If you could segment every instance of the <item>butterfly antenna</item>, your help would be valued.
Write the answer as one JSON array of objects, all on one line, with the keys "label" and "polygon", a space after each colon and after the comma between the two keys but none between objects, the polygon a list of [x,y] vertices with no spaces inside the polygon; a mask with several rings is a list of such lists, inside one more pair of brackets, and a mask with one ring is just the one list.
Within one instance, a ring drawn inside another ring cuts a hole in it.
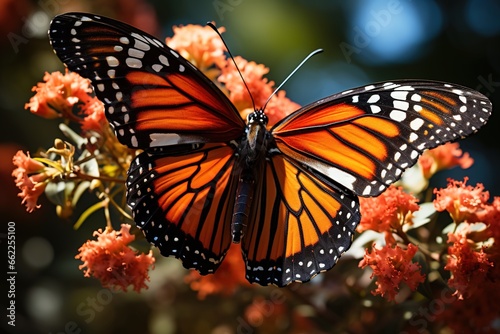
[{"label": "butterfly antenna", "polygon": [[308,55],[308,56],[304,58],[300,64],[285,78],[282,82],[273,92],[266,101],[262,109],[263,111],[271,99],[281,88],[294,74],[301,66],[313,56],[319,53],[323,52],[323,49],[317,49],[313,51]]},{"label": "butterfly antenna", "polygon": [[247,85],[239,68],[235,61],[235,60],[232,54],[229,49],[229,48],[221,34],[213,22],[207,22],[207,25],[213,29],[218,35],[226,48],[226,49],[236,68],[249,95],[252,103],[253,109],[256,110],[255,102],[251,93],[248,86]]}]

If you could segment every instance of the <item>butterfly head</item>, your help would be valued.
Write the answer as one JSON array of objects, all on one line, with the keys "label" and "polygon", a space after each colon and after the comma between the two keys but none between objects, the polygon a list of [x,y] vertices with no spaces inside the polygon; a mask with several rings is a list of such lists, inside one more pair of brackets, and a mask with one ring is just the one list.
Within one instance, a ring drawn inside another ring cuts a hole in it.
[{"label": "butterfly head", "polygon": [[268,123],[268,117],[267,117],[262,109],[258,109],[260,110],[255,110],[255,111],[247,115],[247,123],[248,125],[253,124],[259,124],[264,126],[265,127]]}]

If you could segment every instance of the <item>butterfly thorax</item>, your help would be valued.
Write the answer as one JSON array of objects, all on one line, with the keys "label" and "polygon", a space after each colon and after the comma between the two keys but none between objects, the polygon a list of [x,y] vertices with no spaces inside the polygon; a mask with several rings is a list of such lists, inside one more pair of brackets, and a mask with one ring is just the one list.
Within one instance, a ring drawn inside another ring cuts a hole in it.
[{"label": "butterfly thorax", "polygon": [[244,158],[245,167],[252,167],[260,158],[264,156],[270,135],[266,127],[268,122],[268,118],[262,110],[258,110],[248,115],[246,131],[246,136],[241,145],[240,156]]},{"label": "butterfly thorax", "polygon": [[266,127],[268,119],[263,110],[256,110],[248,116],[245,136],[242,140],[238,150],[240,175],[237,188],[232,221],[232,238],[234,243],[239,243],[244,233],[244,229],[247,224],[250,212],[253,197],[255,180],[259,176],[255,174],[263,170],[258,166],[263,164],[265,157],[269,140],[271,137],[269,132]]}]

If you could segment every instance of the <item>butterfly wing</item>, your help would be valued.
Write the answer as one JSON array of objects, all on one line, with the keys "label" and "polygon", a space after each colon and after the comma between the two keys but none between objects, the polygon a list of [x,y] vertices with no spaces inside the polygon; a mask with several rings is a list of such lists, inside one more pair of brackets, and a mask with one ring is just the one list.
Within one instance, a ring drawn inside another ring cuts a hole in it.
[{"label": "butterfly wing", "polygon": [[147,239],[156,246],[164,256],[174,256],[181,259],[185,268],[194,268],[203,274],[211,273],[217,269],[231,243],[231,234],[230,230],[232,207],[234,200],[235,177],[233,171],[235,165],[234,148],[225,144],[189,144],[164,148],[158,153],[152,154],[144,152],[137,156],[131,164],[127,182],[127,199],[138,227],[144,231]]},{"label": "butterfly wing", "polygon": [[275,125],[271,130],[279,150],[289,157],[304,164],[341,184],[358,195],[367,196],[376,196],[401,177],[403,170],[415,164],[422,151],[468,135],[476,131],[485,124],[491,112],[491,102],[483,95],[466,87],[431,81],[411,81],[405,80],[375,84],[347,91],[331,96],[307,106],[290,115]]},{"label": "butterfly wing", "polygon": [[108,18],[82,13],[69,13],[57,16],[52,22],[49,31],[49,35],[53,49],[57,55],[68,68],[91,80],[97,96],[105,105],[106,115],[121,142],[130,147],[143,149],[188,143],[219,142],[228,142],[240,137],[243,133],[245,124],[232,104],[220,90],[194,66],[156,38],[126,24]]},{"label": "butterfly wing", "polygon": [[247,265],[246,275],[248,280],[263,285],[271,284],[284,286],[294,281],[305,282],[320,272],[328,270],[334,266],[342,253],[350,247],[355,229],[360,219],[358,199],[353,193],[311,169],[281,154],[275,154],[267,159],[261,179],[257,182],[251,216],[242,243],[242,249]]}]

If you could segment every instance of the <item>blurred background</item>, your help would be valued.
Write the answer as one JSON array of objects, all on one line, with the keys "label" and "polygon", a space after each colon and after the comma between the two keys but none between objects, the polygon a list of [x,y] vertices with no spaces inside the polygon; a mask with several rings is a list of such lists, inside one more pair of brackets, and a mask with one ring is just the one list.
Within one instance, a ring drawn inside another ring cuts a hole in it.
[{"label": "blurred background", "polygon": [[[284,87],[289,98],[303,105],[342,90],[374,82],[395,79],[430,79],[455,83],[476,89],[490,98],[494,106],[500,104],[500,4],[497,0],[413,1],[409,0],[341,1],[299,0],[216,0],[212,1],[108,0],[0,0],[0,111],[2,118],[0,136],[0,171],[2,199],[0,205],[2,224],[12,221],[16,223],[17,280],[16,285],[16,328],[8,327],[2,312],[1,328],[7,332],[30,333],[274,333],[316,333],[358,332],[354,323],[368,321],[359,301],[344,297],[331,302],[323,312],[320,323],[308,328],[311,312],[322,313],[316,305],[304,297],[308,288],[275,290],[271,288],[242,289],[230,297],[210,296],[202,302],[183,280],[185,273],[176,260],[160,261],[152,275],[149,290],[142,293],[111,293],[101,287],[98,281],[84,278],[74,257],[82,243],[91,237],[93,231],[105,224],[97,213],[76,232],[72,227],[74,220],[64,221],[56,217],[54,206],[41,197],[42,208],[29,215],[20,203],[12,176],[12,156],[20,149],[32,152],[53,146],[54,137],[61,137],[57,121],[48,121],[30,114],[23,106],[33,94],[31,90],[47,71],[63,70],[63,66],[51,50],[47,36],[49,22],[57,14],[69,11],[93,12],[127,22],[162,39],[172,35],[172,25],[203,24],[211,20],[226,28],[225,38],[233,54],[264,64],[270,68],[269,79],[279,84],[307,54],[317,48],[323,48],[325,52],[312,58]],[[499,109],[495,107],[489,123],[477,134],[459,143],[476,161],[469,170],[459,170],[434,179],[435,185],[444,186],[446,177],[462,178],[467,174],[471,185],[481,181],[493,195],[500,195],[499,152]],[[260,319],[248,323],[248,306],[261,297]],[[327,274],[341,283],[332,287],[331,294],[340,289],[344,278],[341,264]],[[400,324],[404,310],[395,305],[387,322]],[[272,301],[273,292],[281,299]]]}]

